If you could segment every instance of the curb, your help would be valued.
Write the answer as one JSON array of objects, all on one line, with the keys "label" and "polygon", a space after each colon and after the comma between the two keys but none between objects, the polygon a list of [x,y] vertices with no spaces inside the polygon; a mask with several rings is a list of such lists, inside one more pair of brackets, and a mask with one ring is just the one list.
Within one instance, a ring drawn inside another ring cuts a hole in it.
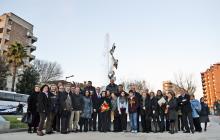
[{"label": "curb", "polygon": [[0,131],[0,134],[8,133],[21,132],[27,131],[27,128],[23,128],[25,129],[12,129]]}]

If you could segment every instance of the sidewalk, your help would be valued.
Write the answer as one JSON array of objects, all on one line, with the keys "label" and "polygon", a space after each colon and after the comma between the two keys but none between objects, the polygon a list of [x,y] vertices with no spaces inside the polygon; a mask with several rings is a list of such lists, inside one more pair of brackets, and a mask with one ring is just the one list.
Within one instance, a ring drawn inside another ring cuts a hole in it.
[{"label": "sidewalk", "polygon": [[206,132],[191,134],[185,134],[181,132],[180,132],[176,134],[172,135],[166,132],[162,133],[151,133],[147,134],[143,133],[134,134],[130,133],[101,133],[97,132],[79,133],[71,133],[66,135],[60,134],[46,135],[42,137],[40,137],[35,134],[28,134],[27,132],[23,132],[11,133],[0,134],[0,140],[31,140],[35,140],[39,139],[44,140],[52,139],[53,140],[71,140],[75,139],[76,140],[80,139],[85,140],[132,140],[136,139],[141,140],[220,140],[220,127],[219,123],[220,121],[220,117],[218,116],[210,116],[210,118],[211,122],[209,124]]}]

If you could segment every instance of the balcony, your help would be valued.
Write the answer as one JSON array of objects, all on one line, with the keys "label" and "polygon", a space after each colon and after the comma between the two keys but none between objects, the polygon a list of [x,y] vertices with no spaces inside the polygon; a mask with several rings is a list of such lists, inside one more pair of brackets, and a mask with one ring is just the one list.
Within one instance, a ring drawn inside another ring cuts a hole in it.
[{"label": "balcony", "polygon": [[32,33],[28,31],[27,33],[27,37],[31,39],[31,42],[32,44],[37,41],[37,37],[33,36],[33,33]]},{"label": "balcony", "polygon": [[34,60],[35,58],[35,56],[30,53],[27,54],[30,59],[30,61]]},{"label": "balcony", "polygon": [[36,42],[37,41],[37,37],[33,36],[32,36],[31,40],[32,38],[31,42],[32,40],[32,44]]},{"label": "balcony", "polygon": [[31,53],[32,52],[36,50],[36,46],[31,46],[30,49]]}]

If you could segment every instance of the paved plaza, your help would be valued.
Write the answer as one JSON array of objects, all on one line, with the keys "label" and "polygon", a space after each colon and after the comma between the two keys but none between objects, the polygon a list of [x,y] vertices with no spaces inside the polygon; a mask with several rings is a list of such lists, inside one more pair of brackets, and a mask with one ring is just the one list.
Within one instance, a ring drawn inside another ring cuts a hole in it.
[{"label": "paved plaza", "polygon": [[0,134],[0,140],[51,140],[135,140],[133,139],[140,140],[220,140],[220,117],[212,116],[210,117],[211,121],[210,123],[209,123],[207,132],[198,133],[192,134],[185,134],[181,132],[180,132],[176,134],[172,135],[166,132],[162,133],[151,133],[147,134],[141,133],[136,134],[128,133],[100,133],[96,132],[80,133],[75,133],[65,134],[67,135],[60,134],[46,135],[42,137],[40,137],[35,134],[28,134],[27,132],[23,132],[11,133]]}]

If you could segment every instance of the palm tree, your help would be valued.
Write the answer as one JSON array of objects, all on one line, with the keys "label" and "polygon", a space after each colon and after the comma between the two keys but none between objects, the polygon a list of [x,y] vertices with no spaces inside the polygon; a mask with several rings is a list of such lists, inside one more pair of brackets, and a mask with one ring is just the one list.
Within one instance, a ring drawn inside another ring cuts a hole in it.
[{"label": "palm tree", "polygon": [[17,68],[23,65],[24,63],[23,59],[24,60],[27,56],[27,54],[26,50],[21,43],[15,42],[15,43],[9,46],[7,50],[7,51],[4,52],[4,54],[6,57],[7,61],[10,65],[12,68],[12,91],[14,91],[15,82],[17,70]]}]

